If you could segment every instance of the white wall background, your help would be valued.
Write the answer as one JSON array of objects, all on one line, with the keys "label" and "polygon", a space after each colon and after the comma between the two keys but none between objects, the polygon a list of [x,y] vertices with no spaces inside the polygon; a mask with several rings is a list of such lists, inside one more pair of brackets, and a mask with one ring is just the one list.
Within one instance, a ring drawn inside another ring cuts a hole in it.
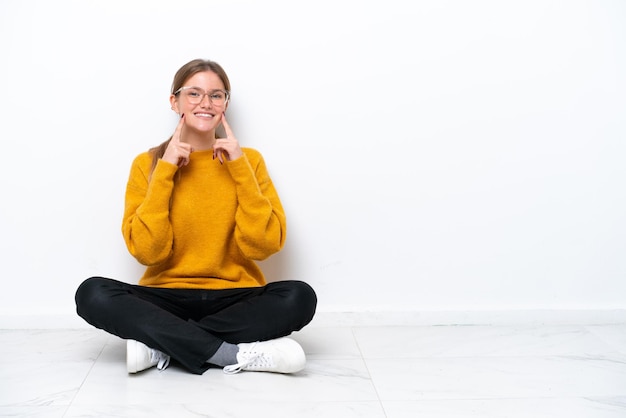
[{"label": "white wall background", "polygon": [[136,282],[143,269],[127,254],[120,231],[124,189],[133,156],[168,138],[177,122],[167,99],[173,74],[186,61],[200,57],[219,61],[230,75],[234,90],[229,119],[241,143],[262,151],[287,211],[289,231],[286,249],[262,264],[269,279],[304,279],[318,290],[320,312],[405,310],[626,309],[626,1],[512,1],[256,1],[0,0],[0,151],[2,288],[0,306],[1,315],[74,315],[74,290],[83,279],[96,274]]}]

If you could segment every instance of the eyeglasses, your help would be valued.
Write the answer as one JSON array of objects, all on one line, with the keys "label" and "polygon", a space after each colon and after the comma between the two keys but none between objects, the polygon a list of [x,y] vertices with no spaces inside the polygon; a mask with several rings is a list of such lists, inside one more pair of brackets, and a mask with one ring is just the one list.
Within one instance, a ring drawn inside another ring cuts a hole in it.
[{"label": "eyeglasses", "polygon": [[228,102],[230,94],[229,91],[217,89],[208,91],[208,92],[201,88],[190,86],[188,87],[182,87],[175,92],[174,95],[178,95],[179,93],[191,104],[195,105],[201,103],[206,95],[211,103],[216,106],[224,106]]}]

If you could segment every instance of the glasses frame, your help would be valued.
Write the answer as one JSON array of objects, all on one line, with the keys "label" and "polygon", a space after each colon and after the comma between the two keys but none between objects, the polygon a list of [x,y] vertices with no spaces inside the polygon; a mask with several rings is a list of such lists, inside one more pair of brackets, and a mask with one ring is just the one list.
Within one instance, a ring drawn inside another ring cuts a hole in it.
[{"label": "glasses frame", "polygon": [[[230,93],[228,90],[220,89],[214,89],[207,91],[199,87],[195,86],[184,86],[175,91],[172,95],[176,96],[180,93],[185,90],[194,89],[201,91],[203,94],[200,100],[197,104],[201,104],[205,96],[207,97],[210,103],[216,106],[226,106],[230,99]],[[218,91],[224,93],[226,98],[222,105],[218,105],[214,103],[211,97],[212,93]],[[189,98],[186,99],[189,101]]]}]

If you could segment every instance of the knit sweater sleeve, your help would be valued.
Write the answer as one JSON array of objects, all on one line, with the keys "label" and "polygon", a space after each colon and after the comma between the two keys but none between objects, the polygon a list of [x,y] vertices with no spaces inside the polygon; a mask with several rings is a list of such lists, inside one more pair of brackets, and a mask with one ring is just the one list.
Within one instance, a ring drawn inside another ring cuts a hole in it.
[{"label": "knit sweater sleeve", "polygon": [[246,148],[243,156],[235,160],[227,162],[227,167],[235,183],[238,202],[235,218],[235,227],[234,236],[240,251],[247,258],[257,260],[263,260],[282,249],[286,238],[286,217],[278,195],[268,172],[262,155],[254,149]]},{"label": "knit sweater sleeve", "polygon": [[157,264],[167,259],[172,254],[173,240],[173,232],[169,217],[170,207],[170,201],[174,184],[174,177],[177,167],[160,159],[151,176],[150,173],[152,155],[145,153],[140,155],[133,161],[127,185],[125,197],[125,208],[123,218],[122,231],[125,242],[130,253],[141,263],[148,266]]}]

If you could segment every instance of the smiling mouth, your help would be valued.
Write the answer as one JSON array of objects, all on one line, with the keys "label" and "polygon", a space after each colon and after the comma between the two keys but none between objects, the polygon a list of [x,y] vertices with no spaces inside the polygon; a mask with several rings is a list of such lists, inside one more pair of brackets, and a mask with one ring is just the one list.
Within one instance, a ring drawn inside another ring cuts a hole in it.
[{"label": "smiling mouth", "polygon": [[214,117],[214,115],[209,113],[204,113],[198,112],[193,114],[198,117],[210,118]]}]

